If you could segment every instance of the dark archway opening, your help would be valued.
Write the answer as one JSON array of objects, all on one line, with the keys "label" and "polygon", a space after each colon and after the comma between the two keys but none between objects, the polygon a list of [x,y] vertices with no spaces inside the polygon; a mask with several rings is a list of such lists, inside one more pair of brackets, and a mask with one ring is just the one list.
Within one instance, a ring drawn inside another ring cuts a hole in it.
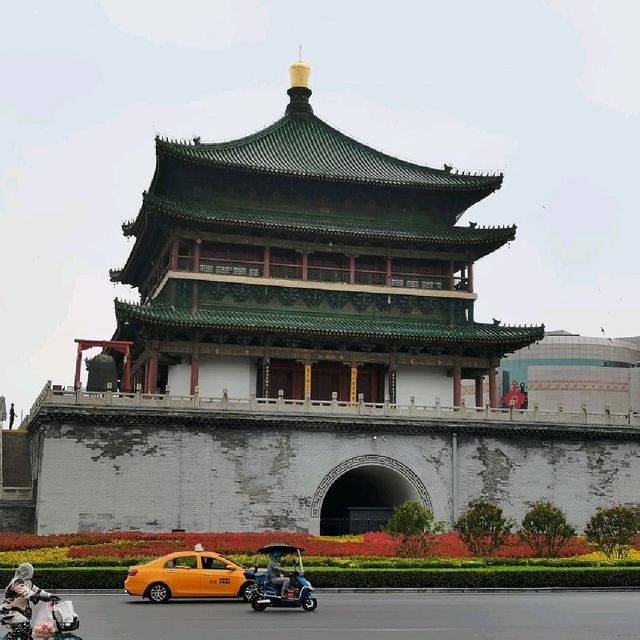
[{"label": "dark archway opening", "polygon": [[407,500],[421,501],[417,490],[407,479],[392,469],[382,466],[371,465],[356,468],[340,476],[329,489],[323,501],[320,518],[320,535],[331,535],[361,534],[370,531],[378,531],[389,519],[395,507]]}]

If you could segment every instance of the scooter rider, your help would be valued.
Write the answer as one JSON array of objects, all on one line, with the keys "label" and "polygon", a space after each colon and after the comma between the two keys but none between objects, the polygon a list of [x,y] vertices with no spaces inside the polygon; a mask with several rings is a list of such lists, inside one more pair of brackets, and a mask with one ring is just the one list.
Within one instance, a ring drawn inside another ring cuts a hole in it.
[{"label": "scooter rider", "polygon": [[59,598],[33,585],[32,580],[34,569],[30,563],[24,563],[19,565],[11,582],[5,591],[4,600],[0,606],[0,618],[2,622],[10,627],[11,631],[5,636],[5,640],[32,640],[32,630],[30,622],[32,611],[30,604],[40,601],[53,602],[59,602]]},{"label": "scooter rider", "polygon": [[282,554],[280,551],[273,551],[270,556],[271,559],[267,567],[267,571],[269,582],[274,585],[281,585],[281,595],[284,597],[290,582],[289,572],[282,570],[279,564]]}]

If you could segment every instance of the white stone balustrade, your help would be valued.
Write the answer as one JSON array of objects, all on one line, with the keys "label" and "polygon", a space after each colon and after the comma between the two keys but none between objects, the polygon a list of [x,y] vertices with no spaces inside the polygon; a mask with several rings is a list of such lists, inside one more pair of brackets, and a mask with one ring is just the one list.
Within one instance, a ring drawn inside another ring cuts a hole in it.
[{"label": "white stone balustrade", "polygon": [[181,409],[188,410],[231,412],[242,412],[262,414],[336,415],[351,416],[362,419],[369,417],[392,419],[491,422],[532,423],[607,426],[631,426],[640,427],[640,412],[631,409],[623,413],[612,412],[609,406],[603,408],[602,413],[588,412],[584,407],[578,411],[566,411],[560,405],[556,411],[543,411],[536,407],[526,410],[507,408],[473,407],[463,405],[456,407],[443,407],[437,399],[434,406],[417,405],[413,397],[408,405],[389,403],[365,403],[360,393],[357,403],[338,401],[335,396],[330,400],[286,399],[280,391],[277,398],[257,398],[254,393],[248,398],[231,398],[224,388],[220,397],[201,397],[196,389],[196,395],[186,396],[142,393],[140,389],[129,393],[109,390],[103,393],[89,392],[82,389],[53,389],[49,381],[20,427],[26,428],[30,420],[43,405],[62,405],[151,409],[160,411]]}]

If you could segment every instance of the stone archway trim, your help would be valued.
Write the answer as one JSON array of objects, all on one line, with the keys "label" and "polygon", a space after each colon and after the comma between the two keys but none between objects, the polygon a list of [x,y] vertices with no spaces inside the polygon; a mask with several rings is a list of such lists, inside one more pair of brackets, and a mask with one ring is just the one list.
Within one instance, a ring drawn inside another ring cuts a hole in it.
[{"label": "stone archway trim", "polygon": [[348,459],[332,469],[323,479],[315,492],[311,505],[311,519],[320,517],[321,506],[329,489],[338,478],[354,468],[365,466],[382,466],[394,470],[411,483],[418,493],[423,504],[427,508],[432,509],[431,500],[425,486],[416,474],[407,466],[392,458],[376,455],[364,455]]}]

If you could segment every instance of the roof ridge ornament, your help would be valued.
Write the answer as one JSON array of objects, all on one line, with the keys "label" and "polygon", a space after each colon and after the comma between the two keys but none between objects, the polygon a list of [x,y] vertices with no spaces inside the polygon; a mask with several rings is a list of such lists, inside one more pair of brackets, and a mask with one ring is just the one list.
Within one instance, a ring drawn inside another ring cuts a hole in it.
[{"label": "roof ridge ornament", "polygon": [[290,79],[291,85],[287,93],[290,97],[290,101],[286,108],[285,115],[312,115],[313,111],[309,101],[312,92],[309,86],[309,81],[311,70],[310,66],[301,60],[293,63],[290,67]]}]

